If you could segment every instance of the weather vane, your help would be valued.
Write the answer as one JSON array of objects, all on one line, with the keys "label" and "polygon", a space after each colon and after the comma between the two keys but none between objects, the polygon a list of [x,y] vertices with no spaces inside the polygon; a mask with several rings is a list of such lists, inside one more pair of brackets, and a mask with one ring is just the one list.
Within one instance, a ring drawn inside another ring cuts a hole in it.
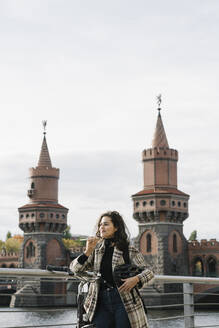
[{"label": "weather vane", "polygon": [[162,100],[161,98],[161,94],[160,94],[155,98],[157,98],[158,110],[160,113],[161,107],[160,108]]},{"label": "weather vane", "polygon": [[45,136],[46,133],[46,129],[47,121],[45,120],[42,121],[44,132],[43,132]]}]

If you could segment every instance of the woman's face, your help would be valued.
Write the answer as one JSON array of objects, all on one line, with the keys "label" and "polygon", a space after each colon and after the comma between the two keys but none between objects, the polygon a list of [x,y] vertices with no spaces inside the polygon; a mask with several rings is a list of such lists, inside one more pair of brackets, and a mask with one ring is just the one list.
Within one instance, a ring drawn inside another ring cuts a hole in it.
[{"label": "woman's face", "polygon": [[101,238],[107,239],[109,238],[113,238],[114,234],[117,229],[112,222],[110,217],[106,216],[104,216],[101,220],[100,222],[99,229],[100,234]]}]

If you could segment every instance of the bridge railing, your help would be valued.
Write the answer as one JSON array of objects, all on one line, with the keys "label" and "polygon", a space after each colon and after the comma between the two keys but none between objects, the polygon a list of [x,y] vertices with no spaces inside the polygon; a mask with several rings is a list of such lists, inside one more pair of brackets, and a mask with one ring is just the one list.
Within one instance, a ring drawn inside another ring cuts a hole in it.
[{"label": "bridge railing", "polygon": [[[195,296],[199,295],[201,296],[214,295],[219,296],[219,294],[209,293],[194,293],[194,286],[203,284],[209,288],[217,286],[219,287],[219,278],[196,277],[188,276],[166,276],[156,275],[154,283],[162,285],[167,284],[167,285],[176,284],[183,284],[182,292],[158,293],[161,296],[179,295],[179,299],[183,301],[180,303],[166,304],[163,301],[161,305],[148,306],[150,327],[158,327],[157,324],[162,325],[162,327],[173,327],[174,322],[177,322],[177,327],[194,328],[215,327],[219,327],[219,316],[217,324],[211,324],[210,321],[206,324],[196,325],[196,319],[197,315],[195,312],[195,306],[199,305],[211,307],[216,305],[219,309],[219,303],[215,302],[211,303],[199,303],[195,302]],[[46,283],[51,282],[58,283],[56,282],[66,283],[79,281],[73,276],[69,276],[68,272],[51,272],[46,270],[34,269],[16,269],[0,268],[0,281],[13,282],[13,283],[22,281],[24,284],[29,283],[36,283],[36,281],[46,281]],[[172,316],[162,316],[162,313],[167,309],[169,314],[171,309],[175,309],[177,307],[183,310],[182,315],[174,315],[174,310]],[[37,292],[37,297],[44,296],[56,298],[63,295],[63,292],[49,294],[47,290],[45,294]],[[44,310],[43,308],[39,309],[29,309],[26,311],[31,312],[56,311],[56,309],[52,308]],[[154,310],[159,310],[161,316],[154,318],[150,315]],[[0,313],[6,313],[11,311],[2,309]],[[34,323],[33,327],[40,327],[51,326],[49,325],[38,326]],[[71,324],[62,322],[61,326],[67,326]],[[170,325],[165,325],[167,321],[173,323]],[[52,324],[53,327],[61,325],[59,324]],[[72,322],[71,325],[76,326],[76,322]],[[22,326],[14,326],[13,328],[20,328]],[[18,312],[21,310],[14,310],[14,312]],[[3,295],[0,290],[0,297]],[[178,323],[180,319],[180,326]],[[22,327],[26,327],[23,324]]]},{"label": "bridge railing", "polygon": [[[195,314],[195,308],[199,307],[204,308],[219,308],[219,302],[201,302],[195,301],[195,297],[199,298],[209,296],[214,297],[218,297],[219,295],[218,293],[199,292],[194,291],[194,287],[198,285],[200,286],[205,285],[205,289],[211,289],[211,287],[219,286],[219,278],[200,277],[186,276],[167,276],[155,275],[155,283],[170,284],[183,284],[183,304],[177,303],[165,305],[154,306],[150,306],[150,309],[163,309],[178,308],[183,307],[183,315],[179,316],[172,317],[171,316],[172,320],[184,319],[184,327],[187,328],[215,327],[219,327],[219,315],[217,323],[205,325],[206,324],[199,325],[195,324],[195,320],[198,316],[202,316],[202,314]],[[169,320],[169,317],[152,319],[154,321],[160,321]],[[175,293],[166,293],[163,295],[167,296]],[[181,293],[177,293],[179,295]]]}]

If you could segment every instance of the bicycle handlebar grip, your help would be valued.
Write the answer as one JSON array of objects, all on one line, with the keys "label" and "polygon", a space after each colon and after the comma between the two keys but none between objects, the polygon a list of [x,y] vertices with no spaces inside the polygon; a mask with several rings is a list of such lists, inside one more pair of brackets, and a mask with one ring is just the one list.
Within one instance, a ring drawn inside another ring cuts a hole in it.
[{"label": "bicycle handlebar grip", "polygon": [[46,270],[51,271],[55,271],[68,272],[70,271],[68,267],[64,266],[59,266],[47,265],[46,268]]}]

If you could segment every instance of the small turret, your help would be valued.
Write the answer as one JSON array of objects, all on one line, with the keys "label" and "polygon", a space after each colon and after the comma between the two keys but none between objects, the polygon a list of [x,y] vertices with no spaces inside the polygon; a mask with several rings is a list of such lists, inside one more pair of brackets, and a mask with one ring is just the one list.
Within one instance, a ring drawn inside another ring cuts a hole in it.
[{"label": "small turret", "polygon": [[160,220],[159,211],[169,213],[165,217],[162,215],[164,221],[177,222],[182,223],[188,216],[188,200],[189,196],[177,189],[177,168],[178,154],[177,150],[169,148],[169,145],[167,139],[160,112],[161,97],[159,99],[158,116],[151,148],[147,149],[142,152],[144,184],[144,189],[132,196],[134,203],[134,218],[139,222],[149,222],[152,220]]},{"label": "small turret", "polygon": [[158,116],[151,148],[146,149],[142,152],[143,170],[143,189],[132,196],[134,208],[133,217],[138,223],[139,229],[139,234],[136,240],[136,245],[151,264],[157,274],[175,274],[177,273],[186,274],[186,261],[188,260],[183,258],[183,251],[186,246],[185,239],[183,235],[183,222],[188,216],[188,205],[189,195],[179,190],[177,184],[177,168],[178,154],[177,150],[170,148],[165,131],[160,112],[161,96],[158,96]]},{"label": "small turret", "polygon": [[65,249],[62,240],[62,233],[67,225],[67,217],[68,209],[58,203],[58,191],[59,169],[52,167],[52,163],[50,157],[46,139],[46,134],[45,129],[46,125],[46,121],[43,122],[44,130],[44,134],[38,164],[35,168],[30,168],[30,182],[27,194],[29,198],[29,203],[19,208],[19,226],[24,232],[24,247],[21,267],[28,267],[34,263],[34,267],[43,268],[47,264],[61,265],[66,258],[61,256]]}]

